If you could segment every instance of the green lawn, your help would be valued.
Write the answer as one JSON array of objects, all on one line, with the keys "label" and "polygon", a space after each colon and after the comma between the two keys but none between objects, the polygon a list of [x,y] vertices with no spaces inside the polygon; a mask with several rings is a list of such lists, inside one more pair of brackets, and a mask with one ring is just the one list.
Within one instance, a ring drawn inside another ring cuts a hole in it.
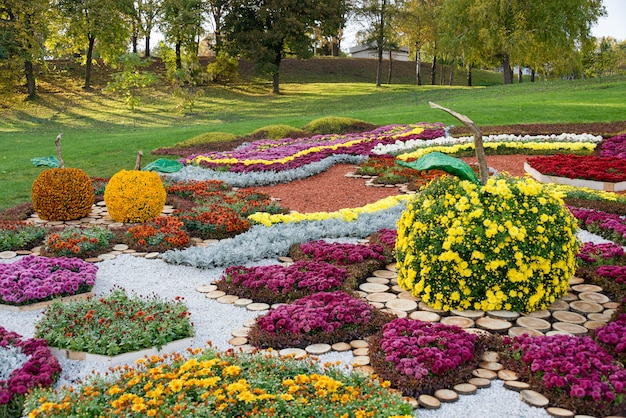
[{"label": "green lawn", "polygon": [[32,102],[13,96],[0,97],[0,210],[30,199],[30,186],[42,169],[33,167],[29,158],[55,155],[54,138],[63,130],[63,155],[66,165],[82,168],[91,176],[107,177],[122,169],[132,169],[138,149],[144,150],[144,164],[160,157],[150,155],[151,150],[179,142],[204,132],[218,131],[244,135],[268,124],[285,124],[301,127],[313,119],[325,116],[341,116],[354,118],[381,125],[394,123],[435,122],[458,125],[458,121],[439,110],[430,109],[428,102],[432,101],[468,116],[480,126],[526,123],[564,123],[620,121],[626,119],[626,77],[530,83],[502,86],[468,88],[440,86],[387,85],[377,88],[372,84],[358,83],[331,83],[281,84],[282,95],[270,96],[268,84],[248,84],[236,87],[211,87],[198,90],[193,107],[185,112],[177,111],[180,101],[171,90],[160,87],[142,92],[142,100],[135,111],[130,111],[119,97],[98,89],[85,93],[78,88],[45,84],[40,97]]}]

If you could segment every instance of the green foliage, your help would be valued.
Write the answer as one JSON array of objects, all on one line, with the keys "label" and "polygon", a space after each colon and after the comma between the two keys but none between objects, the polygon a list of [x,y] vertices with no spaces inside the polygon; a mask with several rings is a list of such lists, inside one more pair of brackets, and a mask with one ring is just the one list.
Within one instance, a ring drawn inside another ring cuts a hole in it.
[{"label": "green foliage", "polygon": [[207,65],[207,70],[210,80],[216,83],[229,83],[237,80],[239,75],[239,67],[237,59],[226,54],[218,54],[215,60]]},{"label": "green foliage", "polygon": [[0,221],[0,251],[31,249],[41,241],[48,231],[46,227],[27,224],[22,222],[4,221]]},{"label": "green foliage", "polygon": [[342,134],[354,131],[354,127],[367,122],[356,119],[344,117],[327,116],[311,121],[303,127],[303,130],[317,134],[328,134],[333,133]]},{"label": "green foliage", "polygon": [[277,140],[279,139],[291,137],[291,138],[306,137],[306,131],[287,125],[283,124],[277,124],[275,125],[271,125],[265,126],[255,130],[250,136],[256,138],[269,139],[273,139]]},{"label": "green foliage", "polygon": [[151,60],[142,60],[138,54],[125,54],[118,58],[118,65],[122,66],[122,71],[113,75],[113,81],[109,82],[107,86],[108,90],[121,93],[124,98],[124,101],[130,110],[134,110],[141,100],[138,94],[139,90],[153,85],[158,79],[158,75],[144,70],[150,65]]},{"label": "green foliage", "polygon": [[182,147],[199,145],[206,144],[214,142],[223,142],[233,140],[236,138],[236,135],[230,133],[222,132],[206,132],[183,141],[176,144],[177,147]]}]

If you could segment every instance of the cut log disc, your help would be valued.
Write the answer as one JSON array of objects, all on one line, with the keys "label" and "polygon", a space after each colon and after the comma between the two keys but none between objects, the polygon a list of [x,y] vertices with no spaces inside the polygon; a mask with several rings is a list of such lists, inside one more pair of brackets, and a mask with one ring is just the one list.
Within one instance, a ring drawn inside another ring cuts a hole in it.
[{"label": "cut log disc", "polygon": [[439,400],[442,402],[450,403],[458,400],[458,395],[454,390],[446,389],[441,389],[434,392],[434,396]]},{"label": "cut log disc", "polygon": [[511,370],[502,370],[498,371],[498,377],[500,380],[507,381],[514,381],[518,380],[519,377],[517,373]]},{"label": "cut log disc", "polygon": [[583,314],[594,313],[598,313],[603,311],[604,307],[597,303],[580,300],[576,301],[570,303],[570,306],[573,311]]},{"label": "cut log disc", "polygon": [[511,337],[517,337],[525,334],[531,337],[541,336],[545,334],[538,330],[525,327],[515,326],[517,327],[513,327],[508,330],[508,335]]},{"label": "cut log disc", "polygon": [[479,368],[472,371],[472,375],[475,377],[482,378],[490,380],[493,380],[497,378],[497,373],[491,370],[483,369]]},{"label": "cut log disc", "polygon": [[583,324],[583,326],[586,328],[590,330],[594,330],[605,326],[607,325],[607,322],[603,321],[588,321]]},{"label": "cut log disc", "polygon": [[491,383],[491,380],[484,378],[476,377],[474,377],[470,379],[469,378],[468,383],[473,385],[477,387],[478,388],[485,388],[490,387]]},{"label": "cut log disc", "polygon": [[555,311],[553,314],[554,319],[561,322],[565,322],[577,324],[584,324],[587,320],[585,317],[577,313],[569,311]]},{"label": "cut log disc", "polygon": [[377,277],[389,279],[397,277],[397,273],[393,271],[387,270],[377,270],[372,273],[372,274]]},{"label": "cut log disc", "polygon": [[441,318],[440,323],[447,325],[450,325],[457,326],[461,328],[467,328],[472,327],[474,326],[474,322],[472,319],[458,316],[448,316],[448,317]]},{"label": "cut log disc", "polygon": [[497,362],[491,362],[483,361],[478,364],[480,368],[492,371],[497,372],[503,369],[504,368],[502,364]]},{"label": "cut log disc", "polygon": [[436,409],[440,408],[441,404],[441,403],[438,399],[433,396],[423,394],[418,397],[418,404],[422,407],[426,409]]},{"label": "cut log disc", "polygon": [[585,280],[583,278],[572,276],[569,281],[570,286],[572,286],[584,283]]},{"label": "cut log disc", "polygon": [[459,310],[455,309],[451,311],[452,314],[472,319],[477,319],[481,317],[485,316],[485,311],[471,310]]},{"label": "cut log disc", "polygon": [[486,351],[482,354],[481,359],[482,361],[493,362],[499,362],[500,358],[500,354],[496,351]]},{"label": "cut log disc", "polygon": [[441,318],[439,314],[433,312],[423,311],[414,311],[409,314],[409,318],[414,320],[418,320],[426,322],[439,322]]},{"label": "cut log disc", "polygon": [[573,290],[580,293],[589,292],[600,292],[603,290],[602,287],[596,285],[588,284],[580,284],[572,286],[572,290]]},{"label": "cut log disc", "polygon": [[366,277],[366,282],[370,283],[383,284],[385,285],[390,283],[389,279],[384,278],[380,277],[368,277],[367,279]]},{"label": "cut log disc", "polygon": [[395,294],[387,292],[383,292],[385,293],[373,293],[366,295],[366,299],[371,302],[377,302],[384,303],[397,298]]},{"label": "cut log disc", "polygon": [[417,309],[418,305],[416,301],[405,299],[401,299],[397,298],[399,299],[394,299],[387,302],[386,305],[387,308],[396,310],[405,311],[412,311]]},{"label": "cut log disc", "polygon": [[389,290],[389,286],[387,285],[380,284],[374,283],[361,283],[363,284],[359,285],[359,289],[365,292],[370,293],[374,293],[385,292]]},{"label": "cut log disc", "polygon": [[492,318],[501,319],[509,321],[512,321],[518,318],[521,315],[518,313],[513,311],[499,310],[491,310],[493,311],[488,311],[486,312],[487,316],[491,317]]},{"label": "cut log disc", "polygon": [[528,328],[543,332],[550,330],[551,324],[547,321],[543,319],[530,317],[526,316],[527,317],[521,317],[516,320],[516,324],[520,327]]},{"label": "cut log disc", "polygon": [[415,296],[409,291],[403,291],[399,293],[398,296],[399,299],[403,299],[415,301],[417,302],[421,300],[420,298]]},{"label": "cut log disc", "polygon": [[531,312],[523,316],[526,316],[538,318],[543,319],[547,319],[551,317],[551,313],[549,310],[543,309],[545,310],[539,310]]},{"label": "cut log disc", "polygon": [[601,293],[593,292],[581,292],[583,293],[579,293],[579,299],[581,300],[603,304],[610,302],[610,301],[609,297]]},{"label": "cut log disc", "polygon": [[544,408],[549,405],[549,400],[543,395],[535,391],[526,389],[528,390],[522,390],[521,394],[522,400],[530,405],[535,407]]},{"label": "cut log disc", "polygon": [[558,299],[552,303],[548,308],[549,311],[565,310],[569,310],[570,306],[566,301],[559,299]]},{"label": "cut log disc", "polygon": [[547,409],[546,407],[546,412],[551,416],[555,418],[571,418],[575,416],[575,413],[572,411],[564,408],[556,407],[548,407]]},{"label": "cut log disc", "polygon": [[483,317],[476,320],[476,326],[483,329],[493,332],[503,332],[509,329],[513,325],[509,322],[501,319],[492,318],[488,317]]},{"label": "cut log disc", "polygon": [[510,390],[513,390],[519,392],[530,388],[529,384],[525,382],[513,380],[509,380],[504,382],[504,387]]},{"label": "cut log disc", "polygon": [[564,322],[557,322],[552,324],[553,330],[561,331],[576,335],[585,334],[589,331],[585,327],[580,325]]},{"label": "cut log disc", "polygon": [[474,385],[469,383],[461,383],[463,384],[458,384],[453,387],[454,391],[460,395],[472,395],[476,393],[477,391],[477,386]]}]

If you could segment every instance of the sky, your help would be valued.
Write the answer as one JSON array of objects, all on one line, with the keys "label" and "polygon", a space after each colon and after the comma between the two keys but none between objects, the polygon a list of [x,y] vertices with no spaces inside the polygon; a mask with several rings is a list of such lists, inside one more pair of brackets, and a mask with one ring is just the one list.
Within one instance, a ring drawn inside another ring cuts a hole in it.
[{"label": "sky", "polygon": [[607,11],[607,16],[599,19],[597,25],[592,28],[592,34],[598,38],[609,36],[621,41],[626,40],[626,0],[603,0],[603,3]]}]

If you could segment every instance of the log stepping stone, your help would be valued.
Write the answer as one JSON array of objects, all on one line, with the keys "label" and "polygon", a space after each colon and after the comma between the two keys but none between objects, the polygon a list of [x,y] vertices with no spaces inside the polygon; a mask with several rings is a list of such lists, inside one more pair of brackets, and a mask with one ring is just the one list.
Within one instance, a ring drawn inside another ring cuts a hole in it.
[{"label": "log stepping stone", "polygon": [[[575,413],[572,411],[564,408],[556,407],[548,407],[547,409],[546,407],[546,412],[553,417],[558,418],[571,418],[575,416]],[[579,414],[578,417],[582,417]]]},{"label": "log stepping stone", "polygon": [[518,313],[513,311],[501,310],[492,310],[486,312],[487,316],[491,317],[492,318],[500,319],[508,321],[512,321],[518,318],[521,315]]},{"label": "log stepping stone", "polygon": [[531,388],[529,384],[525,382],[514,380],[507,380],[509,381],[504,381],[504,382],[503,386],[508,389],[511,390],[518,392]]},{"label": "log stepping stone", "polygon": [[395,271],[385,270],[377,270],[372,273],[372,274],[377,277],[389,279],[397,277],[397,273]]},{"label": "log stepping stone", "polygon": [[464,330],[465,332],[479,336],[482,336],[487,337],[491,335],[492,334],[488,331],[483,329],[475,328],[465,328]]},{"label": "log stepping stone", "polygon": [[415,311],[413,312],[412,312],[408,315],[410,319],[423,321],[426,322],[439,322],[441,318],[439,314],[433,312],[423,311]]},{"label": "log stepping stone", "polygon": [[391,263],[386,265],[386,270],[393,271],[391,272],[396,272],[396,263]]},{"label": "log stepping stone", "polygon": [[615,309],[619,308],[620,304],[619,302],[606,302],[608,303],[604,303],[603,306],[606,309]]},{"label": "log stepping stone", "polygon": [[552,328],[557,331],[561,331],[566,332],[570,334],[578,335],[587,334],[588,329],[583,326],[571,323],[565,322],[556,322],[552,324]]},{"label": "log stepping stone", "polygon": [[472,371],[472,375],[475,377],[487,379],[489,380],[493,380],[497,378],[497,373],[494,371],[480,368]]},{"label": "log stepping stone", "polygon": [[547,319],[551,317],[551,312],[548,310],[543,309],[545,310],[540,310],[534,311],[524,315],[525,316],[526,316],[543,319]]},{"label": "log stepping stone", "polygon": [[520,392],[522,400],[530,405],[535,407],[544,408],[549,405],[549,400],[543,395],[533,390],[525,389]]},{"label": "log stepping stone", "polygon": [[602,287],[596,285],[588,284],[579,284],[571,287],[574,291],[581,293],[590,292],[600,292],[603,290]]},{"label": "log stepping stone", "polygon": [[404,291],[403,289],[403,291],[399,293],[397,297],[400,299],[403,299],[415,301],[417,302],[421,300],[420,298],[415,296],[409,291]]},{"label": "log stepping stone", "polygon": [[336,343],[331,346],[332,350],[340,352],[351,350],[352,348],[350,344],[343,342],[339,342],[337,343]]},{"label": "log stepping stone", "polygon": [[399,285],[396,284],[391,287],[391,291],[398,294],[405,292],[405,289],[403,288]]},{"label": "log stepping stone", "polygon": [[525,334],[531,337],[541,336],[544,335],[542,332],[535,329],[527,328],[528,327],[523,327],[515,326],[517,327],[513,327],[508,330],[508,335],[511,337],[517,337]]},{"label": "log stepping stone", "polygon": [[574,294],[575,293],[568,292],[567,294],[560,298],[562,300],[568,302],[574,301],[579,299],[578,295]]},{"label": "log stepping stone", "polygon": [[452,314],[472,319],[477,319],[484,316],[485,315],[485,311],[472,310],[461,310],[455,309],[451,311]]},{"label": "log stepping stone", "polygon": [[228,343],[234,346],[240,346],[244,345],[248,343],[248,339],[244,337],[234,337],[229,340]]},{"label": "log stepping stone", "polygon": [[528,328],[543,332],[549,331],[551,328],[551,323],[543,319],[531,317],[525,316],[527,317],[521,317],[517,319],[515,323],[520,327]]},{"label": "log stepping stone", "polygon": [[513,326],[509,321],[507,321],[500,319],[488,317],[481,317],[483,318],[478,318],[475,322],[478,327],[486,330],[492,332],[503,332],[507,330]]},{"label": "log stepping stone", "polygon": [[209,299],[217,299],[227,294],[223,291],[218,290],[214,290],[205,294],[205,297]]},{"label": "log stepping stone", "polygon": [[360,366],[369,365],[370,363],[370,357],[368,356],[356,356],[351,360],[351,364],[354,366]]},{"label": "log stepping stone", "polygon": [[384,303],[397,298],[395,294],[387,292],[383,292],[385,293],[372,293],[366,296],[366,300],[370,301],[371,302],[375,302]]},{"label": "log stepping stone", "polygon": [[243,328],[239,328],[232,331],[231,334],[234,337],[247,337],[249,333],[250,329],[251,328],[245,327],[241,327]]},{"label": "log stepping stone", "polygon": [[594,313],[598,313],[604,311],[604,307],[598,303],[580,300],[576,301],[570,303],[570,306],[573,311],[583,314]]},{"label": "log stepping stone", "polygon": [[112,260],[116,258],[116,255],[109,253],[104,253],[106,254],[101,254],[96,257],[100,259],[103,260]]},{"label": "log stepping stone", "polygon": [[381,311],[389,313],[399,318],[405,318],[408,316],[407,312],[403,311],[398,311],[398,310],[383,308],[385,309],[381,309]]},{"label": "log stepping stone", "polygon": [[505,381],[514,381],[519,379],[519,377],[517,373],[511,370],[502,369],[504,370],[498,370],[498,379]]},{"label": "log stepping stone", "polygon": [[478,388],[474,385],[470,383],[462,383],[454,386],[453,388],[456,393],[460,395],[472,395],[476,393]]},{"label": "log stepping stone", "polygon": [[155,259],[159,257],[160,253],[156,252],[150,252],[145,255],[144,258],[149,259]]},{"label": "log stepping stone", "polygon": [[574,286],[575,285],[584,283],[585,280],[584,279],[579,277],[574,276],[570,278],[569,282],[570,286]]},{"label": "log stepping stone", "polygon": [[371,375],[375,373],[375,371],[373,367],[369,365],[364,365],[362,366],[358,366],[354,367],[354,370],[362,373],[366,375]]},{"label": "log stepping stone", "polygon": [[369,302],[369,305],[375,308],[380,309],[384,308],[385,306],[385,304],[380,302]]},{"label": "log stepping stone", "polygon": [[469,328],[474,326],[474,321],[469,318],[457,316],[449,316],[447,317],[441,318],[440,323],[447,325],[457,326],[461,328]]},{"label": "log stepping stone", "polygon": [[567,322],[577,324],[582,324],[586,322],[587,318],[577,313],[569,311],[555,311],[553,314],[554,319],[561,322]]},{"label": "log stepping stone", "polygon": [[293,259],[291,257],[285,256],[279,256],[278,259],[278,261],[285,263],[289,263],[293,262]]},{"label": "log stepping stone", "polygon": [[494,362],[483,361],[479,363],[479,368],[484,369],[492,371],[497,372],[503,369],[505,367],[501,364],[502,363]]},{"label": "log stepping stone", "polygon": [[498,352],[494,351],[485,351],[481,356],[480,360],[488,362],[499,362],[500,358],[500,354]]},{"label": "log stepping stone", "polygon": [[256,323],[256,318],[251,318],[244,321],[243,326],[249,328],[253,327]]},{"label": "log stepping stone", "polygon": [[404,299],[397,298],[386,302],[385,306],[390,309],[402,311],[412,311],[417,309],[418,303],[412,300]]},{"label": "log stepping stone", "polygon": [[552,330],[545,333],[546,336],[566,335],[570,336],[573,334],[563,331]]},{"label": "log stepping stone", "polygon": [[283,357],[293,357],[297,359],[298,359],[306,357],[307,353],[304,349],[296,348],[287,348],[279,350],[279,355]]},{"label": "log stepping stone", "polygon": [[378,277],[370,277],[366,278],[366,280],[367,283],[374,283],[381,284],[385,285],[390,283],[389,279]]},{"label": "log stepping stone", "polygon": [[418,305],[419,309],[425,311],[433,312],[441,314],[446,312],[445,311],[440,309],[436,309],[431,307],[425,303],[421,301],[420,301]]},{"label": "log stepping stone", "polygon": [[224,295],[224,296],[217,298],[217,302],[224,304],[233,304],[237,299],[238,301],[239,297],[235,295]]},{"label": "log stepping stone", "polygon": [[[96,257],[90,257],[83,260],[89,263],[98,263],[104,260],[101,259]],[[39,255],[38,253],[34,253],[32,254]]]},{"label": "log stepping stone", "polygon": [[434,396],[439,400],[442,402],[450,403],[455,402],[459,399],[457,394],[454,390],[448,389],[439,389],[434,392]]},{"label": "log stepping stone", "polygon": [[593,302],[601,304],[604,304],[610,302],[610,301],[609,297],[601,293],[593,292],[581,292],[583,293],[579,293],[579,299],[585,301]]},{"label": "log stepping stone", "polygon": [[368,347],[364,347],[362,348],[358,348],[353,350],[352,352],[354,356],[364,356],[369,355],[369,349]]},{"label": "log stepping stone", "polygon": [[305,350],[308,353],[314,355],[321,355],[330,352],[332,348],[331,345],[323,343],[318,343],[320,344],[313,344],[306,347]]},{"label": "log stepping stone", "polygon": [[17,257],[17,253],[14,251],[3,251],[1,252],[0,253],[0,259],[11,259]]},{"label": "log stepping stone", "polygon": [[565,301],[560,299],[556,299],[549,307],[548,305],[548,310],[551,311],[564,310],[568,310],[570,309],[570,305]]},{"label": "log stepping stone", "polygon": [[587,315],[587,319],[594,321],[599,321],[606,322],[610,321],[611,317],[610,315],[607,315],[603,313],[592,313]]},{"label": "log stepping stone", "polygon": [[590,330],[594,330],[598,328],[600,328],[608,324],[607,323],[606,321],[588,321],[583,324],[583,326],[586,328]]},{"label": "log stepping stone", "polygon": [[370,347],[366,340],[354,340],[349,343],[349,344],[353,349]]},{"label": "log stepping stone", "polygon": [[441,407],[441,403],[436,397],[429,395],[423,394],[419,396],[417,400],[419,405],[420,406],[426,409],[437,409]]},{"label": "log stepping stone", "polygon": [[246,305],[246,307],[249,311],[260,311],[269,310],[270,306],[269,304],[263,303],[253,303]]},{"label": "log stepping stone", "polygon": [[124,244],[117,244],[112,247],[112,250],[117,251],[123,251],[129,249],[128,245]]},{"label": "log stepping stone", "polygon": [[387,285],[380,284],[374,283],[367,283],[367,282],[359,285],[359,289],[365,292],[370,293],[376,293],[385,292],[389,290],[389,286]]},{"label": "log stepping stone", "polygon": [[470,379],[469,378],[468,383],[473,385],[478,388],[486,388],[490,387],[491,383],[491,380],[485,378],[475,377],[474,377]]},{"label": "log stepping stone", "polygon": [[242,298],[238,298],[233,304],[234,306],[243,307],[244,307],[252,303],[253,303],[253,301],[252,299]]}]

